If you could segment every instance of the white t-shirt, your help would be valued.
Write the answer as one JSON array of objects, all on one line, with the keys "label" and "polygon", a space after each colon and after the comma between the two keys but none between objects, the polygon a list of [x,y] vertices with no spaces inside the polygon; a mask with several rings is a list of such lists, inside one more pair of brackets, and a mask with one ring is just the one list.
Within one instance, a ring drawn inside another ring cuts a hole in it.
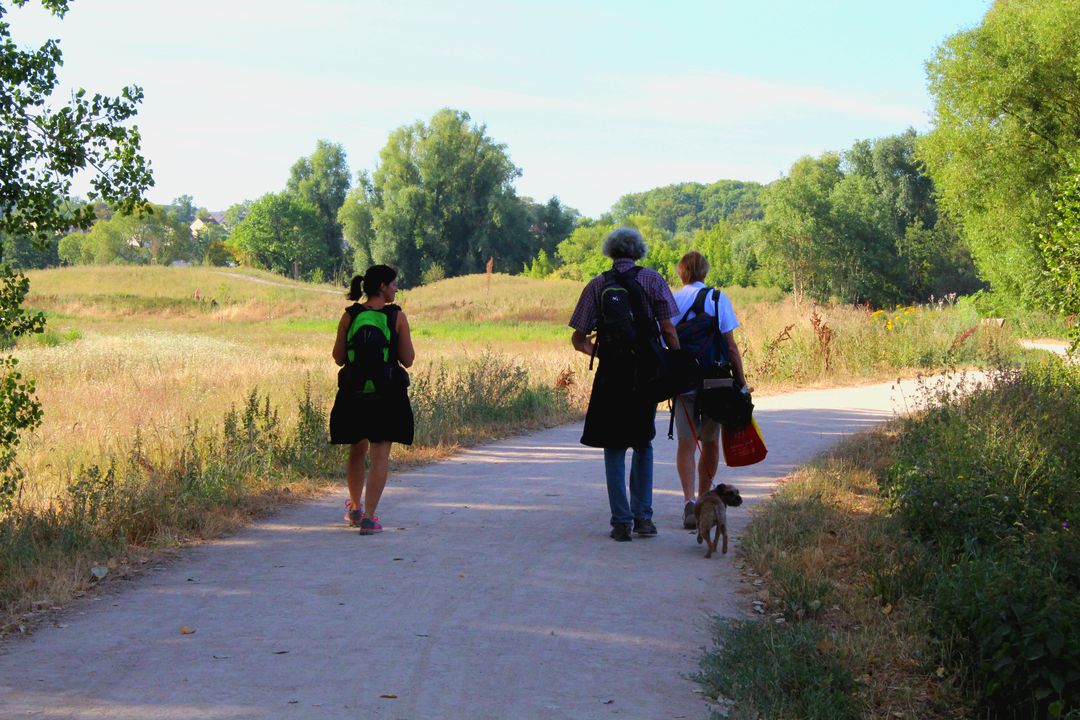
[{"label": "white t-shirt", "polygon": [[[719,292],[718,308],[714,305],[712,292],[706,296],[705,307],[706,314],[712,316],[719,314],[719,326],[721,333],[727,333],[737,328],[739,324],[735,316],[733,309],[729,300],[723,292]],[[674,324],[678,323],[693,305],[697,295],[700,290],[707,287],[703,282],[694,282],[674,292],[674,296],[679,312],[670,320]],[[688,319],[695,317],[692,312]]]}]

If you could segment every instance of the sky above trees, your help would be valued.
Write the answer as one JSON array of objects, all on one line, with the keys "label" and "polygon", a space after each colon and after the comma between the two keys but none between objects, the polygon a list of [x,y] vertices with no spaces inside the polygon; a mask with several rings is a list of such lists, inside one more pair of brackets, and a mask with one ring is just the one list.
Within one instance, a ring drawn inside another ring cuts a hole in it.
[{"label": "sky above trees", "polygon": [[901,3],[703,0],[669,5],[643,2],[389,2],[240,0],[161,3],[132,0],[78,0],[61,25],[34,5],[11,11],[12,35],[20,45],[60,37],[65,60],[60,76],[62,87],[91,87],[107,93],[133,83],[146,90],[138,121],[157,184],[148,197],[160,203],[190,193],[199,205],[217,209],[281,188],[293,162],[322,138],[344,145],[351,170],[373,169],[391,131],[448,107],[468,111],[522,170],[517,193],[543,200],[553,195],[587,215],[598,215],[624,194],[674,182],[730,178],[768,182],[786,172],[797,157],[852,145],[853,140],[927,129],[930,107],[923,66],[946,36],[980,23],[989,0],[911,0]]}]

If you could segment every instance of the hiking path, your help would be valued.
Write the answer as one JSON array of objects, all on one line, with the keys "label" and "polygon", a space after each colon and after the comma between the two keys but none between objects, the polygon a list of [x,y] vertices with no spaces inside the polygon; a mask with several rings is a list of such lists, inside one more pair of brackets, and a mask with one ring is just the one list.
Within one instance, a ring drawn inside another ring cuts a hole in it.
[{"label": "hiking path", "polygon": [[746,503],[728,512],[734,551],[707,561],[692,532],[681,529],[682,497],[673,461],[675,443],[666,439],[668,413],[658,413],[653,496],[658,537],[617,544],[610,540],[602,452],[579,445],[580,422],[463,451],[449,460],[393,475],[379,510],[386,532],[364,537],[342,523],[344,490],[289,507],[229,537],[192,548],[129,581],[108,581],[102,591],[52,617],[30,637],[7,639],[0,647],[0,718],[234,719],[245,718],[636,718],[707,718],[710,710],[691,679],[703,650],[711,644],[710,616],[746,617],[751,604],[736,568],[738,538],[753,505],[767,496],[780,479],[845,436],[910,409],[917,392],[909,381],[756,397],[756,417],[770,449],[766,462],[742,469],[721,468],[718,480],[736,484]]}]

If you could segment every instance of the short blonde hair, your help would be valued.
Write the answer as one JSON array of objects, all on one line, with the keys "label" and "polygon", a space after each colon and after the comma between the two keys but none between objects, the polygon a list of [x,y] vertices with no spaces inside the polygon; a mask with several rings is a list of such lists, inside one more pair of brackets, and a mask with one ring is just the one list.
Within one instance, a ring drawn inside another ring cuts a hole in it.
[{"label": "short blonde hair", "polygon": [[677,265],[677,272],[684,285],[694,282],[700,282],[704,280],[709,271],[709,264],[705,257],[700,253],[696,251],[689,251],[680,259]]}]

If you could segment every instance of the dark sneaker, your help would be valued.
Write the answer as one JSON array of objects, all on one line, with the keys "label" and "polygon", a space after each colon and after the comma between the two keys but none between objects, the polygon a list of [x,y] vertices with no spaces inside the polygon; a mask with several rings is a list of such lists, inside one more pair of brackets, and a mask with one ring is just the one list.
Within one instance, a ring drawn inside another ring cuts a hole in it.
[{"label": "dark sneaker", "polygon": [[632,541],[631,530],[630,525],[626,524],[617,524],[612,527],[610,537],[618,542],[625,542]]},{"label": "dark sneaker", "polygon": [[380,533],[384,530],[377,519],[363,517],[360,523],[360,529],[359,533],[362,535],[367,535]]},{"label": "dark sneaker", "polygon": [[684,507],[683,518],[683,525],[684,529],[696,529],[695,502],[692,500],[686,503]]},{"label": "dark sneaker", "polygon": [[633,526],[633,531],[642,536],[657,536],[657,528],[651,519],[635,519]]}]

